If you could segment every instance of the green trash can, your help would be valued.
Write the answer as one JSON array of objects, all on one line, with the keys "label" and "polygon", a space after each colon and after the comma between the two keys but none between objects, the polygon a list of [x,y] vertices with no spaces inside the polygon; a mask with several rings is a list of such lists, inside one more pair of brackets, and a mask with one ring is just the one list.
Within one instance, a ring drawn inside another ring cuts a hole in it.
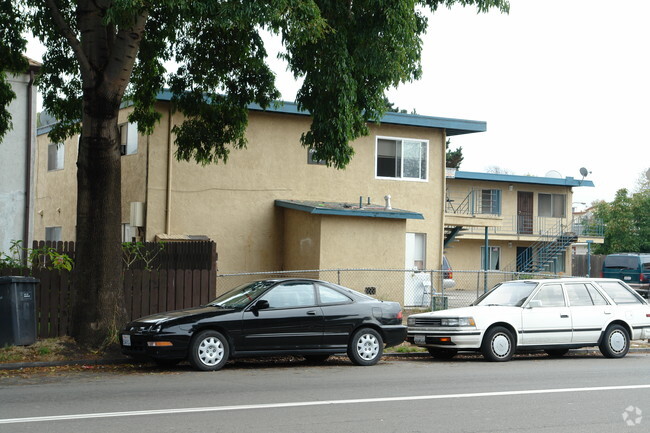
[{"label": "green trash can", "polygon": [[40,280],[31,277],[13,276],[0,277],[0,347],[11,345],[30,345],[35,343],[36,339],[36,321],[35,296],[36,286]]},{"label": "green trash can", "polygon": [[439,295],[434,295],[432,298],[432,311],[435,311],[448,309],[448,298],[447,296]]}]

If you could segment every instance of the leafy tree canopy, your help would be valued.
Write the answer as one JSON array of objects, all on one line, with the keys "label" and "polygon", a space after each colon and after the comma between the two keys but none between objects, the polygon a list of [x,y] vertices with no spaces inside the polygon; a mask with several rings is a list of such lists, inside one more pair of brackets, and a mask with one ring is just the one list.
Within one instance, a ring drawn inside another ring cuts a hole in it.
[{"label": "leafy tree canopy", "polygon": [[464,157],[462,154],[462,146],[460,146],[456,149],[452,151],[449,147],[451,143],[450,139],[447,139],[446,144],[446,168],[454,168],[459,169]]},{"label": "leafy tree canopy", "polygon": [[594,252],[598,254],[610,254],[624,252],[639,252],[650,253],[650,188],[630,195],[626,189],[620,189],[616,194],[615,199],[609,203],[603,201],[595,204],[595,216],[601,219],[605,225],[605,239],[603,245],[598,245]]}]

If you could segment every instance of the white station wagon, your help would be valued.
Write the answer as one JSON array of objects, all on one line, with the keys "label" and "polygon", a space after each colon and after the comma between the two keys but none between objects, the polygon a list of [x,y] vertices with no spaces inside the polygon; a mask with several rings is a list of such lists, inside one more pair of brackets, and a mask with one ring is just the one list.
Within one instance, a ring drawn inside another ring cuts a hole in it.
[{"label": "white station wagon", "polygon": [[619,279],[605,279],[567,278],[566,279],[520,280],[501,283],[481,296],[468,307],[416,314],[408,317],[407,341],[418,346],[425,347],[434,358],[449,359],[461,351],[480,351],[487,361],[508,361],[517,352],[544,350],[551,356],[562,356],[573,348],[597,346],[605,357],[620,358],[626,355],[630,346],[630,340],[650,338],[650,305],[633,290]]}]

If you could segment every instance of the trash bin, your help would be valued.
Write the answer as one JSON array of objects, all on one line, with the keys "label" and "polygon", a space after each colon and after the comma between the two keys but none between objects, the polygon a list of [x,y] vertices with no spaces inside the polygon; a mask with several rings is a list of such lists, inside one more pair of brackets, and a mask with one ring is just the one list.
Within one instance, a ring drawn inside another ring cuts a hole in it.
[{"label": "trash bin", "polygon": [[432,297],[432,311],[435,311],[448,309],[448,296],[436,295]]},{"label": "trash bin", "polygon": [[38,279],[30,277],[12,276],[0,277],[0,347],[11,345],[30,345],[36,342],[36,322],[35,299],[35,290]]}]

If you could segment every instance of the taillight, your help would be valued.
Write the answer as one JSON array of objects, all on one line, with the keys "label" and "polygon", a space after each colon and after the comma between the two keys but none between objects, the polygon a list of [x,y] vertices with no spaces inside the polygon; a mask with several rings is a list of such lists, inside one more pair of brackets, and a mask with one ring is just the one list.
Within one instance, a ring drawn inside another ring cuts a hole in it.
[{"label": "taillight", "polygon": [[402,310],[401,309],[398,313],[396,318],[400,320],[402,320],[403,316]]},{"label": "taillight", "polygon": [[645,274],[641,273],[639,277],[639,281],[643,283],[644,281],[645,283],[646,279]]}]

